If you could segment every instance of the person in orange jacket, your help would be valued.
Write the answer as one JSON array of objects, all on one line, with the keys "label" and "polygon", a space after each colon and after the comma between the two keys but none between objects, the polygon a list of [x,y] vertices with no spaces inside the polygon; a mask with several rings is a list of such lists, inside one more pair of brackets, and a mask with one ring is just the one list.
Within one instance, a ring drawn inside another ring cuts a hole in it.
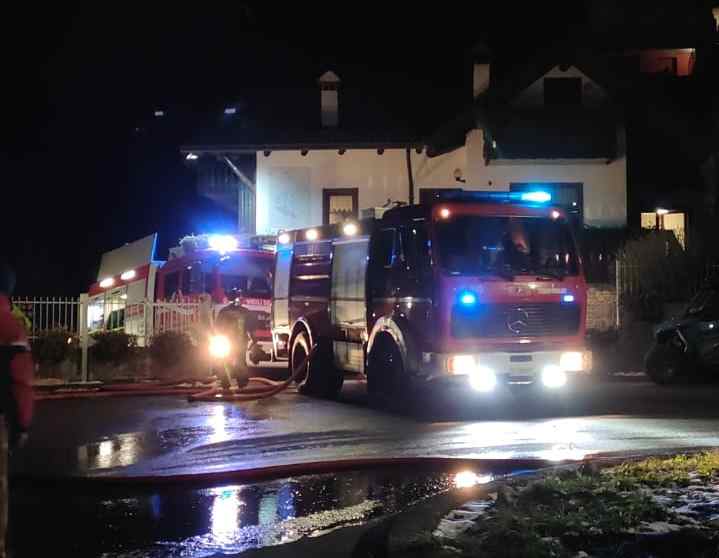
[{"label": "person in orange jacket", "polygon": [[32,377],[34,368],[28,339],[23,323],[13,314],[10,298],[15,286],[15,274],[9,266],[0,263],[0,558],[6,557],[6,539],[8,508],[8,449],[22,445],[27,437],[27,431],[30,425],[33,411]]}]

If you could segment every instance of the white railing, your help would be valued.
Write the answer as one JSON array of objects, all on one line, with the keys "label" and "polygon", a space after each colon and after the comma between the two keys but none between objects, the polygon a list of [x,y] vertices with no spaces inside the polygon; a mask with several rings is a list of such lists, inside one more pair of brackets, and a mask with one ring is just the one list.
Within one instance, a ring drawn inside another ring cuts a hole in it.
[{"label": "white railing", "polygon": [[29,335],[32,340],[42,333],[61,328],[76,336],[79,332],[80,322],[80,302],[78,298],[48,297],[18,297],[12,299],[13,304],[20,308],[28,320],[29,326]]},{"label": "white railing", "polygon": [[160,334],[167,331],[173,331],[183,333],[191,333],[192,329],[200,320],[201,307],[200,303],[192,302],[182,302],[178,303],[170,302],[158,302],[154,303],[146,303],[145,308],[145,312],[152,312],[152,323],[151,336]]},{"label": "white railing", "polygon": [[200,302],[153,302],[145,301],[127,304],[119,303],[110,305],[91,300],[84,294],[77,298],[45,297],[13,297],[12,302],[21,310],[27,319],[28,334],[31,340],[35,340],[44,333],[60,329],[78,338],[82,353],[82,377],[87,379],[88,348],[92,344],[90,337],[94,334],[106,331],[121,331],[134,336],[139,346],[147,346],[151,343],[153,336],[169,331],[191,334],[203,315]]}]

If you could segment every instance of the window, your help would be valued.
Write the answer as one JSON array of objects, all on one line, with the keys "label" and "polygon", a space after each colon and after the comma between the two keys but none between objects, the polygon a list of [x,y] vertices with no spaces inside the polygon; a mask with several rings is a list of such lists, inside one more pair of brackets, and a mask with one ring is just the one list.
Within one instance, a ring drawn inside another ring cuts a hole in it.
[{"label": "window", "polygon": [[377,255],[377,264],[385,268],[389,268],[393,266],[396,256],[396,251],[398,247],[396,244],[396,229],[392,228],[393,229],[383,229],[380,234]]},{"label": "window", "polygon": [[581,105],[582,97],[582,82],[581,78],[544,78],[544,104],[550,106],[576,106]]},{"label": "window", "polygon": [[656,64],[656,71],[662,73],[673,75],[677,75],[677,57],[658,57]]},{"label": "window", "polygon": [[202,272],[202,262],[195,262],[190,266],[189,266],[183,271],[182,286],[182,290],[183,294],[197,294],[205,292],[205,278],[206,274]]},{"label": "window", "polygon": [[437,236],[441,267],[452,275],[466,275],[489,274],[507,278],[520,274],[543,274],[559,277],[577,274],[577,259],[569,226],[560,221],[542,217],[496,217],[460,214],[437,224]]},{"label": "window", "polygon": [[164,283],[164,297],[168,299],[177,293],[179,286],[179,272],[175,271],[166,275]]},{"label": "window", "polygon": [[290,270],[293,254],[291,249],[284,249],[280,248],[277,252],[275,273],[274,292],[275,298],[284,298],[288,297],[289,291]]},{"label": "window", "polygon": [[429,270],[430,266],[429,243],[427,233],[423,224],[417,223],[403,228],[401,236],[402,246],[407,265],[411,270],[419,275]]},{"label": "window", "polygon": [[340,223],[348,219],[356,219],[358,216],[358,188],[342,188],[338,189],[325,189],[323,192],[323,224],[333,224]]}]

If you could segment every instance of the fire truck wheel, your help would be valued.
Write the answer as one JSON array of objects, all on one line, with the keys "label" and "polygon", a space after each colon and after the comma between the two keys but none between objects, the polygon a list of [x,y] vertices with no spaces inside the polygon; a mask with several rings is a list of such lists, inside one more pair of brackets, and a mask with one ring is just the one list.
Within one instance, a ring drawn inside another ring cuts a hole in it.
[{"label": "fire truck wheel", "polygon": [[[335,398],[341,390],[343,382],[343,377],[333,365],[331,346],[326,340],[319,339],[318,348],[313,357],[305,366],[305,371],[297,381],[298,391],[304,395],[325,398]],[[308,334],[303,331],[296,336],[292,345],[291,360],[292,370],[299,366],[310,352],[310,344]]]},{"label": "fire truck wheel", "polygon": [[404,371],[401,354],[395,342],[388,335],[382,335],[376,341],[368,358],[368,368],[367,387],[369,402],[373,407],[386,408],[401,412],[409,412],[412,406],[411,385],[407,385],[408,379]]}]

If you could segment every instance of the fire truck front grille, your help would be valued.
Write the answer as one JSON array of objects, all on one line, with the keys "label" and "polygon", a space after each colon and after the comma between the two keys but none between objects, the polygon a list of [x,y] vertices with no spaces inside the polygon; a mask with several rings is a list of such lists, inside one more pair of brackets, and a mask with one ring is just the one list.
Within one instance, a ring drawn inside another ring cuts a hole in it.
[{"label": "fire truck front grille", "polygon": [[578,331],[580,323],[580,307],[575,304],[546,303],[521,304],[503,304],[481,305],[468,309],[456,307],[452,311],[451,332],[454,338],[486,337],[531,337],[573,335]]}]

